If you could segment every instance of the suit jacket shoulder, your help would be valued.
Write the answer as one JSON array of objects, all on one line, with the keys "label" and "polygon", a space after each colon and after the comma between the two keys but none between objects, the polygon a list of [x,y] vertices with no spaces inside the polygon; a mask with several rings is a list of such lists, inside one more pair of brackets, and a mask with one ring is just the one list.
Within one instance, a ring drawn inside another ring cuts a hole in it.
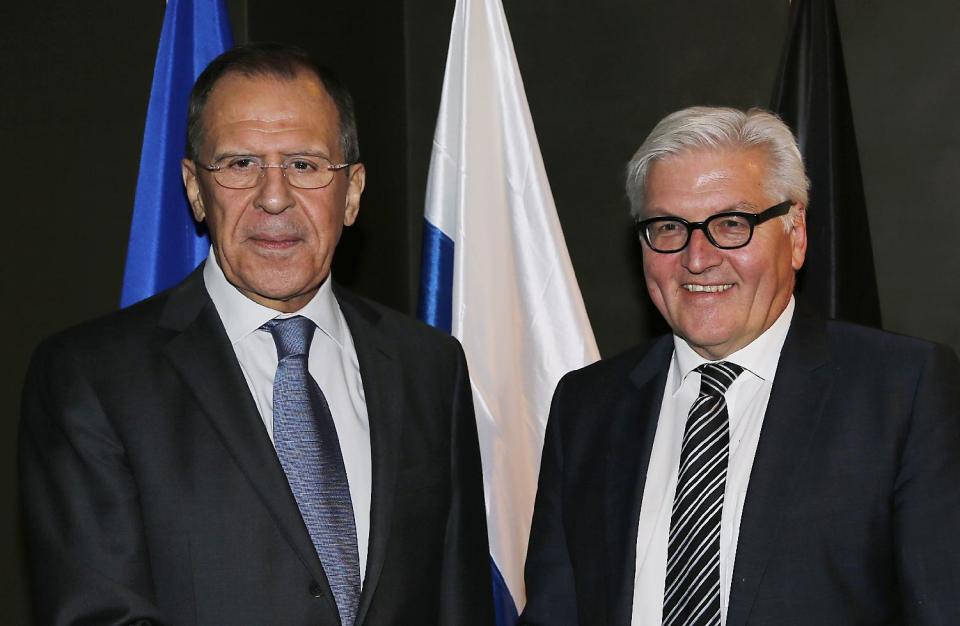
[{"label": "suit jacket shoulder", "polygon": [[[948,358],[953,351],[946,346],[927,340],[837,320],[827,320],[824,325],[831,357],[840,361],[862,366],[866,369],[875,369],[879,366],[888,366],[892,369],[903,369],[911,365],[917,365],[925,359],[934,358]],[[810,322],[800,321],[805,324]]]},{"label": "suit jacket shoulder", "polygon": [[[579,369],[571,371],[562,377],[556,390],[555,401],[562,396],[564,401],[576,401],[580,398],[588,401],[594,411],[604,404],[618,401],[623,393],[624,387],[642,385],[665,371],[673,349],[672,336],[664,335],[639,346],[634,347],[614,356],[605,358]],[[563,412],[574,414],[575,410]]]},{"label": "suit jacket shoulder", "polygon": [[159,347],[196,317],[205,306],[213,306],[203,285],[201,269],[197,268],[183,283],[130,306],[69,327],[46,338],[39,343],[36,354],[56,354],[80,359],[85,362],[99,361],[111,365],[124,362],[124,357],[137,358],[151,345]]},{"label": "suit jacket shoulder", "polygon": [[402,346],[410,346],[419,350],[430,349],[445,351],[453,350],[462,353],[458,340],[449,334],[379,303],[356,294],[334,283],[334,293],[347,320],[352,332],[364,332],[370,328],[356,322],[360,321],[377,327],[379,333]]}]

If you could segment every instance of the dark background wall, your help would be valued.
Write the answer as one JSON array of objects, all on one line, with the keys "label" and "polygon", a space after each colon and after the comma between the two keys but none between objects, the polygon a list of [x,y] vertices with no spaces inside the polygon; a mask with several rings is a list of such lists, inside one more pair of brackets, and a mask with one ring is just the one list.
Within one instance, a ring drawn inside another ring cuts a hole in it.
[{"label": "dark background wall", "polygon": [[[0,30],[0,139],[4,148],[2,282],[6,369],[0,380],[0,624],[27,623],[16,500],[15,449],[20,387],[30,351],[42,336],[117,307],[152,67],[164,11],[163,1],[72,3],[62,0],[7,6]],[[689,104],[767,105],[787,27],[788,3],[768,0],[604,0],[557,0],[547,3],[505,0],[505,6],[548,174],[572,258],[601,350],[608,356],[662,328],[643,291],[637,247],[633,243],[622,186],[624,164],[659,117]],[[960,251],[954,243],[960,222],[953,182],[960,171],[960,46],[953,31],[960,20],[960,3],[944,0],[836,0],[846,57],[885,327],[947,343],[960,351]],[[342,74],[357,96],[362,152],[369,174],[359,223],[344,236],[334,269],[338,280],[408,313],[415,309],[423,197],[454,0],[386,0],[379,2],[279,4],[262,0],[229,0],[236,39],[272,39],[300,43]]]}]

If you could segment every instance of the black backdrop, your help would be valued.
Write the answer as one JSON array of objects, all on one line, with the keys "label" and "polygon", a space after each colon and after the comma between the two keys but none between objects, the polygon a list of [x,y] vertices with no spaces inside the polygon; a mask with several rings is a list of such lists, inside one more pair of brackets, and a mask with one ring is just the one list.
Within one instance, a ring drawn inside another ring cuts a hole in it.
[{"label": "black backdrop", "polygon": [[[39,2],[6,6],[0,30],[0,135],[4,149],[2,223],[5,227],[2,283],[6,365],[0,384],[4,420],[0,420],[0,624],[27,624],[16,501],[15,452],[19,391],[29,353],[42,335],[116,308],[153,61],[164,10],[163,1]],[[788,3],[771,0],[551,0],[505,0],[505,7],[559,215],[601,351],[610,355],[662,328],[644,294],[637,247],[633,245],[622,186],[624,164],[656,120],[669,111],[691,104],[768,105],[787,25]],[[951,0],[837,0],[878,274],[883,320],[888,329],[930,338],[960,348],[960,251],[954,241],[960,222],[953,182],[960,173],[960,45],[955,36],[960,4]],[[369,171],[359,223],[344,236],[334,269],[337,278],[358,291],[409,313],[415,309],[423,196],[454,0],[389,0],[346,3],[278,3],[261,0],[229,0],[236,39],[273,39],[298,43],[341,72],[357,97],[362,152]]]}]

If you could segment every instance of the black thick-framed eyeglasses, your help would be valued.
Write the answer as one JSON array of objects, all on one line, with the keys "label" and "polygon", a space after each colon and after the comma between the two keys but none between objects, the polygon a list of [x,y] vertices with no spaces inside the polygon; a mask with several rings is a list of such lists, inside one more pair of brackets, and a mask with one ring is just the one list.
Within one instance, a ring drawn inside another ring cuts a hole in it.
[{"label": "black thick-framed eyeglasses", "polygon": [[788,213],[793,204],[792,200],[787,200],[758,213],[731,211],[718,213],[701,222],[690,222],[678,217],[661,216],[638,221],[636,225],[639,236],[654,251],[660,253],[675,253],[684,249],[688,244],[694,230],[702,230],[710,243],[717,248],[727,250],[741,248],[749,244],[756,226],[776,217],[782,216]]}]

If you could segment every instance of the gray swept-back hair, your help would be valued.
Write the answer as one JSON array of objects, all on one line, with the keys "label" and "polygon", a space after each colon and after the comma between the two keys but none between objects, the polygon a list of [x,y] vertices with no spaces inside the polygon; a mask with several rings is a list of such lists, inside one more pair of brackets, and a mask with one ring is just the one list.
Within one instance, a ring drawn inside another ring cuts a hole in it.
[{"label": "gray swept-back hair", "polygon": [[[645,206],[646,178],[653,163],[671,156],[699,150],[736,150],[759,148],[765,151],[768,159],[765,186],[767,192],[772,198],[807,205],[810,182],[806,174],[801,154],[793,134],[787,125],[773,113],[759,108],[754,108],[744,111],[732,108],[699,106],[684,109],[668,115],[657,124],[627,165],[626,189],[631,205],[631,215],[636,219],[642,216]],[[794,211],[783,217],[787,229],[792,224]]]},{"label": "gray swept-back hair", "polygon": [[338,110],[340,140],[344,160],[351,164],[358,162],[360,158],[357,129],[353,99],[348,89],[329,68],[321,66],[304,50],[293,45],[270,42],[252,42],[231,48],[215,58],[203,71],[192,88],[188,109],[186,152],[187,158],[197,162],[203,138],[203,113],[210,95],[219,80],[233,72],[248,77],[268,76],[285,80],[295,80],[301,72],[315,77],[322,85]]}]

